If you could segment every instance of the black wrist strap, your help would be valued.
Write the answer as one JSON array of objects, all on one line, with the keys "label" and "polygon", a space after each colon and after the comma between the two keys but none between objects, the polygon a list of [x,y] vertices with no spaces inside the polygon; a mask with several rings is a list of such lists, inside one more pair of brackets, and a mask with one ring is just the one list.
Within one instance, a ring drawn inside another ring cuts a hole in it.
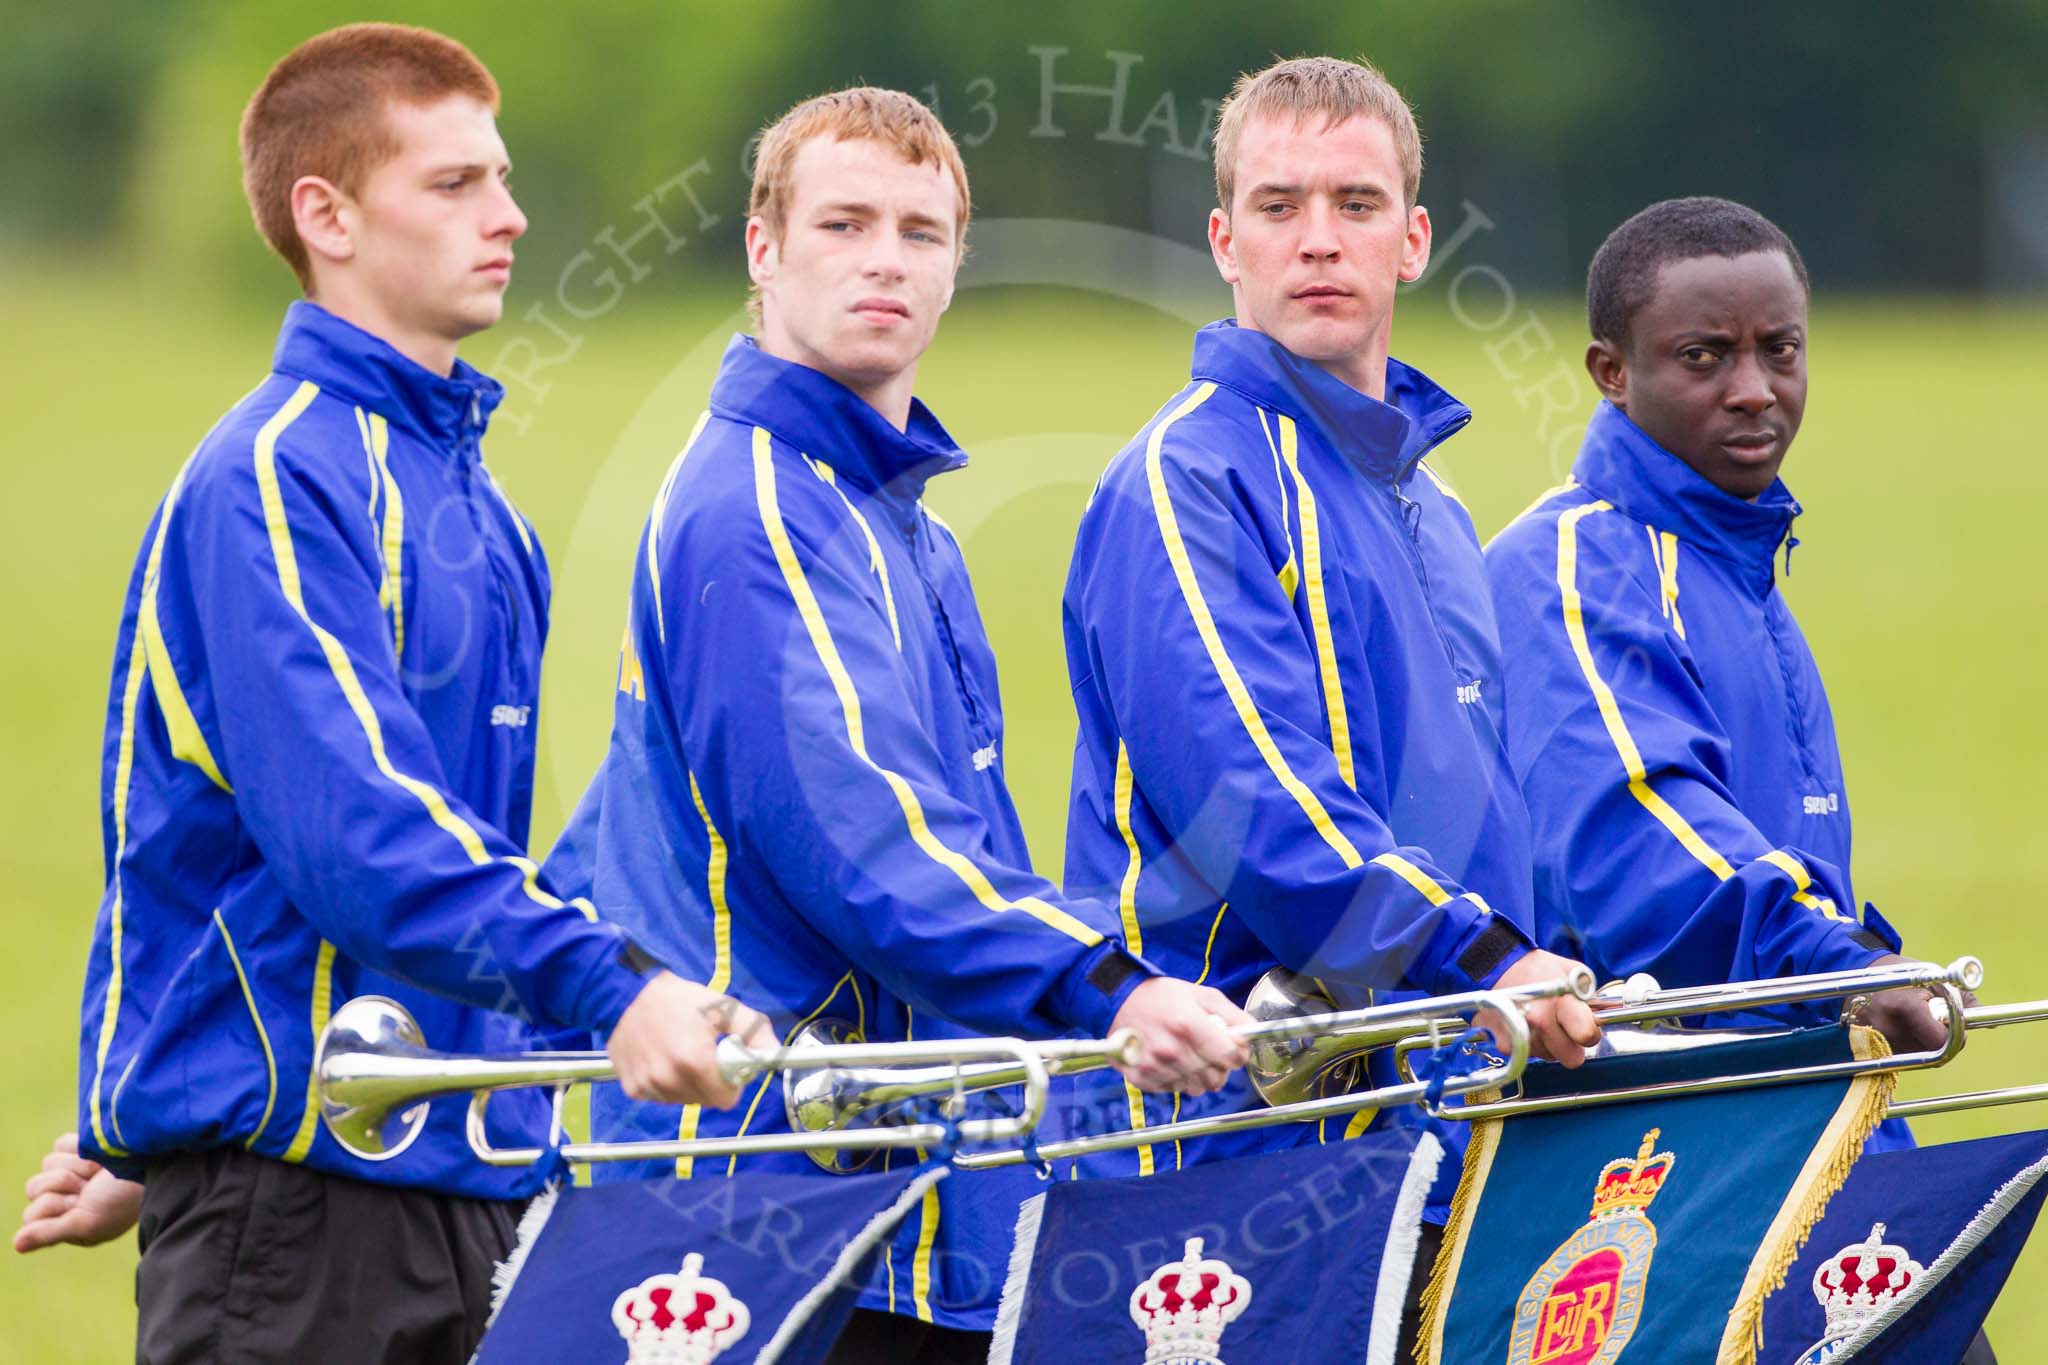
[{"label": "black wrist strap", "polygon": [[650,977],[666,969],[662,964],[633,940],[627,939],[623,942],[618,959],[620,964],[641,977]]},{"label": "black wrist strap", "polygon": [[1087,972],[1085,980],[1105,997],[1113,997],[1125,982],[1141,971],[1136,961],[1120,948],[1114,947]]},{"label": "black wrist strap", "polygon": [[1525,940],[1496,916],[1459,956],[1457,966],[1463,974],[1475,981],[1485,981],[1516,948],[1524,945]]}]

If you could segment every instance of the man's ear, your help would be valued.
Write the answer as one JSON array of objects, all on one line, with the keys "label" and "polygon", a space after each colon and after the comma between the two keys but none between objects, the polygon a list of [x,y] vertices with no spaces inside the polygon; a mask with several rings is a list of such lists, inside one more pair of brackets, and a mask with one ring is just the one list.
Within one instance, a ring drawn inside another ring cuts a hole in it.
[{"label": "man's ear", "polygon": [[1626,360],[1621,350],[1609,342],[1597,339],[1588,345],[1585,360],[1586,369],[1602,396],[1616,407],[1626,412],[1628,397],[1628,373]]},{"label": "man's ear", "polygon": [[356,246],[354,238],[359,222],[354,202],[324,177],[308,175],[300,178],[292,185],[289,199],[295,231],[310,255],[334,262],[343,262],[353,258]]},{"label": "man's ear", "polygon": [[1426,271],[1430,255],[1433,228],[1428,211],[1419,204],[1409,210],[1408,223],[1398,278],[1405,283],[1414,282]]},{"label": "man's ear", "polygon": [[1215,264],[1223,281],[1234,287],[1239,281],[1239,271],[1235,256],[1231,219],[1220,207],[1211,211],[1208,224],[1208,238]]},{"label": "man's ear", "polygon": [[745,231],[745,251],[749,276],[755,286],[763,285],[773,279],[779,267],[779,245],[764,220],[758,214],[749,218]]}]

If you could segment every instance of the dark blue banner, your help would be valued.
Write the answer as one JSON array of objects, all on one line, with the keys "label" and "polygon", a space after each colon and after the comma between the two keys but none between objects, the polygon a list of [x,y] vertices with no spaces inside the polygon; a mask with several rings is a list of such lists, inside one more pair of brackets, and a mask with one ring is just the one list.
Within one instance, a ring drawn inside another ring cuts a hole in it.
[{"label": "dark blue banner", "polygon": [[1342,1360],[1392,1365],[1402,1303],[1409,1287],[1424,1202],[1443,1155],[1436,1137],[1412,1130],[1392,1129],[1347,1141],[1203,1165],[1155,1176],[1058,1182],[1025,1205],[989,1365],[1069,1365],[1082,1358],[1098,1365],[1253,1365]]},{"label": "dark blue banner", "polygon": [[1912,1365],[1959,1360],[1976,1336],[2036,1221],[2048,1188],[2048,1131],[1868,1155],[1859,1163],[1813,1233],[1783,1292],[1771,1299],[1765,1321],[1765,1360],[1793,1365],[1836,1365],[1853,1359],[1863,1365]]},{"label": "dark blue banner", "polygon": [[[1891,1077],[1875,1076],[1612,1103],[1475,1124],[1465,1172],[1426,1307],[1425,1362],[1504,1362],[1508,1365],[1609,1365],[1627,1348],[1631,1360],[1752,1365],[1766,1298],[1776,1289],[1887,1106]],[[1883,1045],[1866,1031],[1833,1027],[1693,1050],[1600,1059],[1570,1073],[1550,1065],[1532,1065],[1522,1084],[1528,1096],[1579,1093],[1845,1060]]]},{"label": "dark blue banner", "polygon": [[670,1362],[805,1365],[825,1358],[890,1233],[943,1170],[911,1171],[843,1177],[763,1174],[692,1180],[669,1179],[568,1188],[529,1216],[516,1254],[501,1271],[502,1301],[476,1357],[477,1365],[560,1365],[564,1362]]}]

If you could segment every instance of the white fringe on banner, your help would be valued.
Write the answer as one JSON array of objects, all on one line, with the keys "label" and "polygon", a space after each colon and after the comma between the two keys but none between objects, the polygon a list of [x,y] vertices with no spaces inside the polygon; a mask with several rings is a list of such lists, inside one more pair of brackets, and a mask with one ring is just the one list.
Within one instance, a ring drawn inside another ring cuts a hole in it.
[{"label": "white fringe on banner", "polygon": [[1392,1216],[1377,1283],[1365,1365],[1394,1365],[1403,1310],[1415,1270],[1420,1244],[1423,1211],[1444,1157],[1444,1148],[1436,1135],[1424,1130],[1412,1152]]},{"label": "white fringe on banner", "polygon": [[548,1184],[530,1201],[517,1226],[515,1245],[507,1257],[493,1268],[491,1305],[485,1329],[494,1323],[523,1267],[534,1243],[549,1220],[559,1195],[560,1186],[560,1182]]},{"label": "white fringe on banner", "polygon": [[1013,1356],[1046,1198],[1043,1192],[1024,1201],[1020,1207],[1009,1265],[1000,1301],[987,1365],[1012,1365]]},{"label": "white fringe on banner", "polygon": [[[846,1282],[862,1257],[891,1234],[930,1187],[949,1173],[949,1168],[939,1167],[915,1178],[893,1204],[873,1217],[842,1251],[826,1275],[794,1307],[757,1358],[757,1365],[771,1365],[828,1296]],[[522,1271],[532,1248],[547,1224],[561,1192],[559,1184],[546,1186],[531,1202],[519,1222],[514,1250],[493,1269],[491,1310],[485,1329],[493,1325]]]},{"label": "white fringe on banner", "polygon": [[1871,1318],[1830,1357],[1830,1365],[1838,1365],[1855,1357],[1918,1304],[1966,1258],[2001,1224],[2006,1217],[2048,1172],[2048,1157],[2020,1170],[1998,1190],[1916,1282],[1878,1314]]},{"label": "white fringe on banner", "polygon": [[890,1236],[912,1208],[921,1201],[926,1191],[950,1173],[950,1167],[939,1166],[916,1177],[894,1203],[874,1216],[842,1251],[826,1276],[811,1288],[794,1307],[756,1359],[756,1365],[773,1365],[803,1326],[832,1293],[846,1283],[862,1258],[879,1243]]}]

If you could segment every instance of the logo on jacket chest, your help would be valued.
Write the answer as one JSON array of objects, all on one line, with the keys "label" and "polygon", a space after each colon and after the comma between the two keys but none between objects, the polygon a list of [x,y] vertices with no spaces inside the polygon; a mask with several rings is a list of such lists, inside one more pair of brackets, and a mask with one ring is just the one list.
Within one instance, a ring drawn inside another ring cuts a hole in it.
[{"label": "logo on jacket chest", "polygon": [[1803,798],[1803,814],[1810,816],[1823,816],[1837,813],[1841,807],[1838,793],[1830,792],[1824,795],[1808,795]]},{"label": "logo on jacket chest", "polygon": [[498,704],[493,707],[490,714],[490,725],[524,729],[529,724],[532,707],[527,705]]}]

